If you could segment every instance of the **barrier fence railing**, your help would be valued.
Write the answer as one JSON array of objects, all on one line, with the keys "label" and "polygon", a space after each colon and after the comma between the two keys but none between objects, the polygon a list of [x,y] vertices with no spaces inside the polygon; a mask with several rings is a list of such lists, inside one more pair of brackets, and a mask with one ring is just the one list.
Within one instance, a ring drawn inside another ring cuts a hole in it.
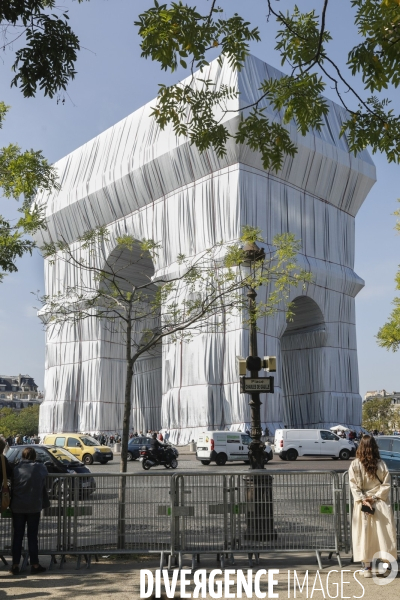
[{"label": "barrier fence railing", "polygon": [[[85,474],[49,475],[46,483],[52,505],[42,511],[39,533],[39,547],[41,555],[51,555],[53,563],[56,556],[77,555],[79,564],[83,555],[90,565],[90,556],[99,554],[156,553],[161,555],[160,564],[164,566],[164,556],[178,557],[180,563],[184,554],[192,554],[192,559],[201,554],[216,553],[223,564],[226,558],[233,560],[234,554],[247,554],[250,560],[261,553],[304,552],[314,551],[321,568],[321,552],[335,553],[340,565],[340,552],[351,552],[351,528],[353,501],[347,472],[339,474],[333,471],[297,471],[275,470],[248,472],[156,472],[120,474]],[[10,510],[0,516],[0,557],[11,556],[12,522]],[[391,472],[391,503],[397,530],[398,547],[400,547],[400,472]],[[24,554],[27,559],[27,542],[25,538]]]},{"label": "barrier fence railing", "polygon": [[[87,475],[75,474],[61,475],[49,474],[46,484],[49,495],[51,506],[42,511],[39,532],[39,551],[40,555],[63,556],[68,554],[89,556],[99,554],[145,553],[171,551],[172,543],[170,523],[171,519],[172,475],[153,472],[144,474],[95,474]],[[2,514],[0,525],[0,556],[11,556],[12,525],[11,511]],[[25,537],[23,548],[26,555],[27,541]]]},{"label": "barrier fence railing", "polygon": [[173,525],[173,553],[196,554],[216,552],[229,555],[237,553],[258,554],[262,552],[304,552],[315,551],[320,565],[320,555],[322,551],[336,554],[340,563],[340,551],[342,546],[341,517],[341,490],[337,473],[330,471],[287,472],[282,470],[271,473],[261,472],[248,474],[240,473],[219,474],[201,473],[183,473],[174,475],[175,489],[174,504],[172,508]]},{"label": "barrier fence railing", "polygon": [[[340,564],[340,551],[346,547],[346,535],[343,529],[343,489],[338,474],[332,471],[311,471],[305,472],[280,470],[272,472],[212,472],[202,473],[184,472],[166,473],[158,472],[126,474],[88,474],[49,475],[46,483],[52,505],[42,512],[39,537],[40,553],[54,556],[112,554],[135,553],[159,553],[164,565],[164,554],[181,559],[183,554],[218,553],[222,564],[226,556],[232,559],[235,553],[258,557],[261,552],[304,552],[315,551],[321,567],[321,552],[336,553]],[[3,514],[0,531],[0,556],[10,556],[13,522]],[[28,546],[24,540],[25,555]]]},{"label": "barrier fence railing", "polygon": [[353,506],[349,484],[348,471],[342,473],[340,477],[341,501],[341,524],[342,546],[345,552],[349,553],[351,549],[351,523]]},{"label": "barrier fence railing", "polygon": [[391,472],[391,504],[394,515],[396,527],[397,537],[397,548],[400,549],[400,472]]}]

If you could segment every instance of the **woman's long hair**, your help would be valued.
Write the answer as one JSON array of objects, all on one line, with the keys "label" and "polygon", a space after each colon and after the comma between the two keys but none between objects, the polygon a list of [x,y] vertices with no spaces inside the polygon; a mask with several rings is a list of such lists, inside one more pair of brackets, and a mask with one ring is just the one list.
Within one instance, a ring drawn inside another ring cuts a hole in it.
[{"label": "woman's long hair", "polygon": [[377,465],[380,460],[380,456],[379,449],[374,437],[369,435],[364,435],[361,439],[355,456],[359,459],[365,470],[370,477],[376,477],[377,471]]}]

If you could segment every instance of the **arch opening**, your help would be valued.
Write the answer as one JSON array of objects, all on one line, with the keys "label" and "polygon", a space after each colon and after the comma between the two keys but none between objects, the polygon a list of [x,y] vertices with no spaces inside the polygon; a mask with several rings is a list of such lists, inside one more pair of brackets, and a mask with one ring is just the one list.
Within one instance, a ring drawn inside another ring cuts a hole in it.
[{"label": "arch opening", "polygon": [[320,419],[319,395],[323,392],[324,370],[324,348],[327,336],[324,315],[316,302],[307,296],[301,296],[294,299],[293,304],[294,317],[292,321],[287,321],[287,326],[281,338],[282,378],[284,417],[287,427],[300,428],[318,426]]},{"label": "arch opening", "polygon": [[325,324],[324,317],[321,310],[316,302],[307,296],[299,296],[293,302],[294,319],[290,321],[287,320],[287,327],[282,337],[284,338],[289,336],[302,334],[320,330],[325,330]]},{"label": "arch opening", "polygon": [[[145,292],[141,294],[139,302],[135,304],[132,326],[132,334],[131,341],[133,350],[142,341],[146,331],[156,329],[160,323],[160,316],[150,308],[151,302],[157,290],[157,286],[151,282],[155,271],[150,254],[143,254],[138,241],[132,248],[124,247],[117,247],[108,256],[105,270],[111,273],[114,281],[123,292],[137,292],[137,288],[146,284]],[[161,345],[140,356],[134,366],[134,371],[132,383],[131,402],[132,406],[130,424],[130,429],[139,432],[145,433],[148,429],[157,430],[161,429],[162,366],[162,350]],[[118,423],[116,428],[120,432],[122,428],[124,400],[127,371],[126,353],[127,341],[126,328],[121,321],[118,329],[114,323],[111,329],[105,321],[102,325],[102,344],[104,348],[104,355],[108,357],[109,366],[108,371],[113,380],[112,388]],[[111,287],[111,280],[101,283],[106,287]]]}]

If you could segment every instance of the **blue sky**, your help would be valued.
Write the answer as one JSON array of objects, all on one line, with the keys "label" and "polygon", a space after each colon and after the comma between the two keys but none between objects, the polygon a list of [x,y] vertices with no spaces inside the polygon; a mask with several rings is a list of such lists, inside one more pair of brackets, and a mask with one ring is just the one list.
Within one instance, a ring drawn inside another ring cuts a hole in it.
[{"label": "blue sky", "polygon": [[[63,7],[69,8],[72,25],[83,45],[77,65],[78,75],[68,88],[64,103],[39,96],[28,101],[14,88],[10,88],[13,54],[11,50],[2,51],[0,67],[0,99],[12,106],[1,134],[1,146],[15,141],[23,148],[41,149],[52,163],[98,134],[156,96],[158,83],[174,83],[186,75],[183,69],[172,75],[160,71],[157,65],[140,57],[139,40],[134,23],[138,14],[153,4],[148,0],[95,0],[81,5],[65,0]],[[367,283],[356,299],[360,390],[362,394],[372,389],[400,390],[400,380],[397,376],[400,365],[400,356],[381,349],[377,346],[374,336],[391,310],[391,302],[395,294],[394,278],[399,261],[400,240],[394,230],[399,184],[400,167],[387,164],[385,157],[374,155],[378,180],[356,218],[356,271]],[[42,258],[36,253],[18,261],[18,273],[7,277],[0,287],[0,374],[30,373],[43,389],[45,356],[44,335],[34,307],[37,303],[32,292],[44,291]],[[245,3],[234,0],[221,0],[221,5],[227,8],[227,15],[237,11],[260,28],[263,42],[252,45],[252,53],[280,69],[279,55],[274,50],[275,23],[266,24],[266,1],[250,0]],[[328,12],[328,25],[334,37],[332,52],[337,60],[345,58],[348,43],[357,43],[349,0],[331,0]],[[17,217],[15,202],[1,198],[1,213],[11,218]],[[303,9],[320,8],[323,1],[298,0],[297,4]],[[283,10],[289,9],[294,3],[283,0],[276,4]],[[206,9],[209,5],[208,0],[198,0],[197,7]],[[326,94],[335,99],[333,92],[327,88]],[[393,98],[399,105],[397,93]]]}]

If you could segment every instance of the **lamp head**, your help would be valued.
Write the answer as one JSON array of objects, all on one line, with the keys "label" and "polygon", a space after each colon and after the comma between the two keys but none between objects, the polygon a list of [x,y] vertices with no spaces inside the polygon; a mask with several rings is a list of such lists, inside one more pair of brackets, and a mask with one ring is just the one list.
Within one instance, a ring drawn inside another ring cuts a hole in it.
[{"label": "lamp head", "polygon": [[243,251],[246,256],[246,261],[253,262],[265,259],[265,253],[264,249],[259,247],[255,242],[246,242],[243,247]]}]

